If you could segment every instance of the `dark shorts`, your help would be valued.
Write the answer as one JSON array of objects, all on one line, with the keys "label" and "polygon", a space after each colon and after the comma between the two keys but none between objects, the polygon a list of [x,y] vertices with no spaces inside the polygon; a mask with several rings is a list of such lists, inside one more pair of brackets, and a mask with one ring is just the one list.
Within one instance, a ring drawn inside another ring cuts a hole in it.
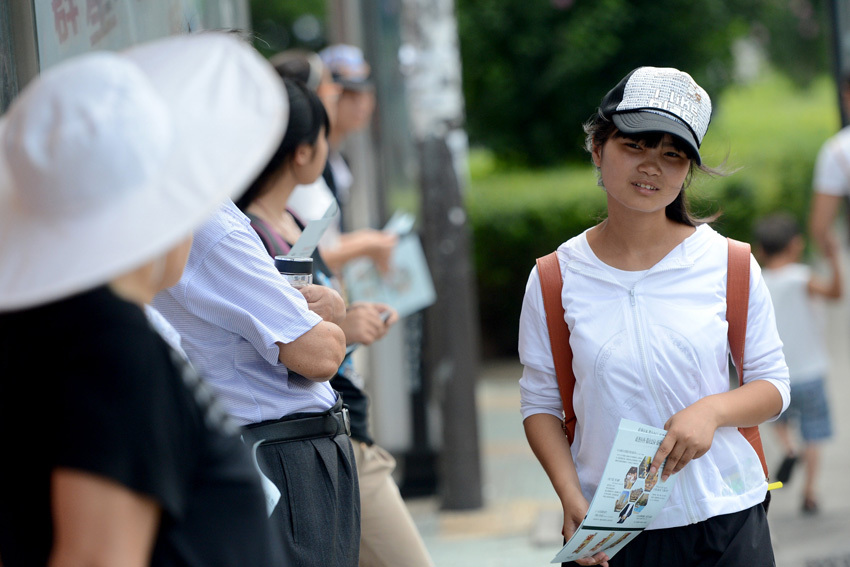
[{"label": "dark shorts", "polygon": [[815,442],[829,439],[832,435],[832,425],[828,403],[823,379],[796,384],[792,382],[790,392],[791,398],[789,406],[776,422],[787,423],[792,420],[799,422],[801,435],[805,442]]},{"label": "dark shorts", "polygon": [[[703,567],[775,567],[775,562],[766,515],[763,505],[759,504],[741,512],[714,517],[702,522],[680,527],[656,530],[646,530],[615,555],[609,562],[609,567],[674,566]],[[571,562],[561,566],[577,567],[577,563]]]}]

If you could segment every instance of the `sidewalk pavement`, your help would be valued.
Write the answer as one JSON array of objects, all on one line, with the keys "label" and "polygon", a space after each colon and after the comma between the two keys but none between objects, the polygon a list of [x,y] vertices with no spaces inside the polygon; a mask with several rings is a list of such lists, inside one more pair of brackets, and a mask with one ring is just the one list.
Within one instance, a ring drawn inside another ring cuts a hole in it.
[{"label": "sidewalk pavement", "polygon": [[[408,504],[437,567],[448,567],[476,565],[483,567],[540,567],[548,565],[561,546],[561,508],[548,479],[526,443],[520,417],[518,384],[521,368],[517,360],[487,362],[483,365],[477,389],[483,482],[484,507],[471,511],[442,511],[436,498],[411,499]],[[828,338],[834,365],[827,382],[836,436],[823,446],[822,470],[819,483],[821,512],[815,516],[801,515],[803,467],[799,462],[790,482],[783,489],[775,490],[768,518],[778,567],[827,567],[850,566],[850,410],[850,320],[850,307],[843,301],[828,312]],[[768,464],[775,471],[783,456],[769,425],[760,427]]]}]

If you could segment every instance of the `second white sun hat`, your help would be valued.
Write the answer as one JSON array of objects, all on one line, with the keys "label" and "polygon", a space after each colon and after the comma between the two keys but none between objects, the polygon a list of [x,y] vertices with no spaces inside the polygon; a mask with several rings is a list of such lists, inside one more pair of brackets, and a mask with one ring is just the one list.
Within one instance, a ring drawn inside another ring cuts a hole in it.
[{"label": "second white sun hat", "polygon": [[235,198],[264,166],[282,138],[289,113],[281,81],[270,65],[252,48],[230,33],[204,33],[172,37],[140,45],[122,52],[97,52],[70,59],[44,72],[23,90],[0,120],[0,310],[20,309],[54,300],[100,285],[162,254],[197,229],[226,198]]}]

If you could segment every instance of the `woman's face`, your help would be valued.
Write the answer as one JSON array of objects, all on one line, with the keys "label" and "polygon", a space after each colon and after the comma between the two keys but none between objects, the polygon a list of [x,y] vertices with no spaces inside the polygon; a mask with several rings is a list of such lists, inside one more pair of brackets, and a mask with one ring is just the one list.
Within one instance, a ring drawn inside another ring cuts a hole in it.
[{"label": "woman's face", "polygon": [[685,153],[674,145],[674,138],[666,133],[656,147],[650,147],[644,142],[626,137],[611,136],[602,146],[597,146],[592,153],[594,163],[599,167],[602,183],[608,195],[609,214],[612,207],[638,212],[651,213],[663,212],[667,206],[677,197],[683,186],[690,169],[691,161]]},{"label": "woman's face", "polygon": [[326,68],[323,73],[322,80],[316,90],[316,93],[322,102],[328,116],[331,127],[333,130],[337,117],[337,107],[343,89],[340,85],[333,81],[332,76]]},{"label": "woman's face", "polygon": [[177,284],[181,277],[189,256],[193,240],[191,233],[186,239],[179,243],[166,254],[165,259],[165,266],[159,291],[173,286]]},{"label": "woman's face", "polygon": [[146,304],[151,302],[157,293],[178,283],[181,277],[187,261],[193,240],[192,234],[170,250],[140,266],[112,280],[110,284],[115,291],[127,300],[141,304]]},{"label": "woman's face", "polygon": [[337,114],[337,121],[336,125],[342,133],[357,132],[368,126],[374,111],[376,101],[374,91],[370,90],[344,90],[339,99]]}]

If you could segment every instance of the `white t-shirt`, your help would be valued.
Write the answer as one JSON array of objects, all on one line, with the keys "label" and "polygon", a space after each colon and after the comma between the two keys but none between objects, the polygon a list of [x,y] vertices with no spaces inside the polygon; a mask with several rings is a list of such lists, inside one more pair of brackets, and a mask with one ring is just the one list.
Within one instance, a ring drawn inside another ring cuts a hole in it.
[{"label": "white t-shirt", "polygon": [[[287,208],[291,209],[302,222],[306,223],[323,217],[329,206],[337,201],[324,179],[321,175],[314,183],[306,185],[297,185],[287,202]],[[330,249],[337,247],[341,231],[341,212],[337,211],[334,222],[330,223],[319,241],[319,248]]]},{"label": "white t-shirt", "polygon": [[353,175],[345,159],[342,154],[336,151],[329,151],[328,161],[333,178],[338,198],[341,203],[346,204],[350,197],[351,188],[354,182]]},{"label": "white t-shirt", "polygon": [[778,331],[783,343],[783,350],[793,384],[810,382],[823,377],[828,370],[829,358],[824,344],[822,303],[808,293],[808,283],[811,277],[811,269],[803,264],[790,264],[778,269],[763,269],[763,277],[773,301]]},{"label": "white t-shirt", "polygon": [[842,196],[850,194],[850,126],[843,129],[826,141],[822,146],[817,157],[814,173],[813,185],[816,192],[837,196]]}]

